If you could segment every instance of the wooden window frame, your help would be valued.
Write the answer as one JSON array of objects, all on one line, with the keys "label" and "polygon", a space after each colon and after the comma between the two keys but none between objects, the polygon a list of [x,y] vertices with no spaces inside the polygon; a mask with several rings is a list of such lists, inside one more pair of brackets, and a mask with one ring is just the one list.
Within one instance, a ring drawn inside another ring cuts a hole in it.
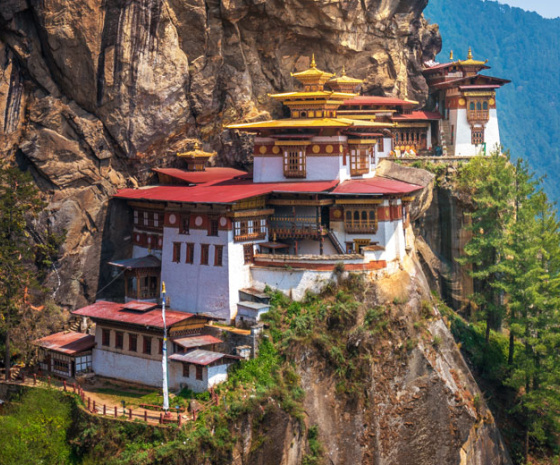
[{"label": "wooden window frame", "polygon": [[377,144],[377,148],[378,152],[384,152],[384,138],[382,137],[378,139]]},{"label": "wooden window frame", "polygon": [[203,380],[203,367],[200,365],[195,365],[196,368],[195,377],[196,380]]},{"label": "wooden window frame", "polygon": [[201,244],[201,255],[200,264],[203,265],[208,265],[209,263],[209,244]]},{"label": "wooden window frame", "polygon": [[216,237],[219,236],[219,220],[218,218],[214,218],[210,217],[208,223],[208,236],[212,236]]},{"label": "wooden window frame", "polygon": [[152,337],[150,336],[143,336],[143,342],[142,353],[146,355],[152,355]]},{"label": "wooden window frame", "polygon": [[344,218],[345,232],[353,234],[376,234],[378,227],[378,223],[377,208],[375,207],[358,206],[354,207],[345,207]]},{"label": "wooden window frame", "polygon": [[188,215],[183,215],[180,217],[180,221],[179,234],[188,235],[190,234],[190,214]]},{"label": "wooden window frame", "polygon": [[481,128],[471,128],[471,141],[472,145],[481,145],[485,143],[485,128],[483,127]]},{"label": "wooden window frame", "polygon": [[110,347],[111,331],[112,330],[108,329],[102,328],[102,341],[101,345],[105,347]]},{"label": "wooden window frame", "polygon": [[131,352],[137,352],[138,350],[138,343],[137,345],[138,340],[138,336],[135,334],[128,333],[128,350]]},{"label": "wooden window frame", "polygon": [[306,178],[306,146],[287,146],[283,152],[283,173],[286,178]]},{"label": "wooden window frame", "polygon": [[244,264],[250,264],[254,263],[254,245],[255,244],[252,243],[248,244],[244,244],[243,246]]},{"label": "wooden window frame", "polygon": [[115,348],[118,349],[124,349],[124,332],[120,331],[115,331]]},{"label": "wooden window frame", "polygon": [[350,172],[351,176],[356,176],[365,174],[369,172],[370,168],[370,157],[368,149],[364,147],[355,146],[350,149]]},{"label": "wooden window frame", "polygon": [[185,263],[190,264],[194,264],[194,258],[195,244],[193,243],[186,243],[186,256]]},{"label": "wooden window frame", "polygon": [[176,263],[180,263],[181,255],[181,242],[173,242],[172,261],[172,262]]},{"label": "wooden window frame", "polygon": [[183,377],[188,378],[190,378],[190,365],[188,364],[182,364],[183,366]]},{"label": "wooden window frame", "polygon": [[214,266],[223,266],[223,252],[224,246],[222,245],[215,245],[214,248]]}]

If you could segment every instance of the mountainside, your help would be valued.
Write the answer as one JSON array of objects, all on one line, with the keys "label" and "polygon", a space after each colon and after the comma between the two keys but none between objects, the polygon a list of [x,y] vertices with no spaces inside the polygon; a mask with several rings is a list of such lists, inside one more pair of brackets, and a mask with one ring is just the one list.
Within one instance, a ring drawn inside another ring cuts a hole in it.
[{"label": "mountainside", "polygon": [[482,73],[511,80],[513,82],[500,89],[497,95],[502,144],[510,150],[514,158],[521,157],[528,160],[538,175],[549,175],[544,187],[555,201],[560,200],[560,187],[555,179],[560,170],[560,149],[557,138],[560,133],[560,80],[557,75],[560,64],[560,19],[546,19],[534,13],[500,4],[494,1],[470,0],[430,0],[424,16],[439,26],[443,41],[442,51],[437,59],[441,62],[446,62],[452,49],[456,58],[466,58],[468,47],[472,45],[475,59],[488,59],[492,69]]},{"label": "mountainside", "polygon": [[40,2],[11,0],[0,2],[0,158],[16,159],[22,168],[29,168],[50,204],[46,220],[56,229],[69,231],[58,273],[51,276],[57,302],[73,308],[93,300],[98,289],[108,282],[110,276],[100,278],[99,263],[109,260],[114,249],[128,246],[107,216],[107,203],[116,188],[146,182],[151,168],[177,164],[175,153],[201,139],[206,148],[218,151],[218,161],[229,165],[246,166],[250,163],[250,145],[245,138],[236,138],[222,125],[240,119],[269,118],[269,112],[281,112],[281,105],[269,102],[267,93],[292,87],[290,72],[305,68],[314,52],[319,67],[340,71],[344,65],[356,77],[365,79],[364,91],[425,100],[427,88],[421,73],[421,63],[439,52],[440,40],[436,26],[428,26],[421,14],[428,0],[273,1],[233,0],[135,0],[127,2],[86,0],[70,3],[59,0]]}]

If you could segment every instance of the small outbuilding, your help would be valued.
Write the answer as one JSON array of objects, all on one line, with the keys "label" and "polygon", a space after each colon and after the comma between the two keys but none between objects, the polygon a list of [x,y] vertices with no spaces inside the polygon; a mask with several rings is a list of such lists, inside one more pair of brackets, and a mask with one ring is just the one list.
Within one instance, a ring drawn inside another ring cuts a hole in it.
[{"label": "small outbuilding", "polygon": [[35,341],[35,345],[39,346],[40,356],[40,366],[43,371],[66,377],[73,377],[77,374],[90,372],[92,369],[92,351],[95,346],[95,340],[94,336],[78,332],[68,331],[53,334]]}]

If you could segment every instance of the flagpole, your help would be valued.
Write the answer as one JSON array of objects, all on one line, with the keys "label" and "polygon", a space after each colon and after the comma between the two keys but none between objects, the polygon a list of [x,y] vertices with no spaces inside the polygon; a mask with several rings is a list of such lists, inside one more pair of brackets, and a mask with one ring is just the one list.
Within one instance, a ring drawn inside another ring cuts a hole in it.
[{"label": "flagpole", "polygon": [[165,297],[166,291],[164,282],[162,282],[162,314],[164,335],[163,339],[162,354],[162,363],[163,385],[163,409],[167,415],[169,408],[169,396],[168,387],[167,364],[167,332],[165,314]]}]

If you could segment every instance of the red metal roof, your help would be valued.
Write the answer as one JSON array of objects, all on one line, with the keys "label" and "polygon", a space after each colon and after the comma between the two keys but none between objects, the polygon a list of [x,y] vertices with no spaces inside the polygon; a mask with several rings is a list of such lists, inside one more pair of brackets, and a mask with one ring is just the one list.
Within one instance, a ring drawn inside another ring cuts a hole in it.
[{"label": "red metal roof", "polygon": [[227,204],[251,197],[269,194],[275,192],[284,193],[320,193],[331,189],[337,184],[339,180],[325,181],[300,182],[254,183],[249,180],[232,180],[211,184],[204,184],[190,187],[182,186],[159,186],[136,189],[120,189],[115,196],[117,198],[133,200],[140,200],[163,201],[185,203],[216,203]]},{"label": "red metal roof", "polygon": [[345,181],[332,191],[332,194],[368,194],[372,195],[395,194],[407,194],[422,189],[422,186],[376,176],[376,177],[370,179],[356,180],[349,180]]},{"label": "red metal roof", "polygon": [[188,349],[206,346],[221,343],[224,341],[211,335],[198,335],[200,336],[195,336],[176,338],[172,339],[174,343],[186,349]]},{"label": "red metal roof", "polygon": [[247,172],[227,167],[210,167],[203,171],[194,172],[173,168],[159,168],[153,169],[154,172],[172,177],[191,184],[199,184],[227,180],[239,176],[247,175]]},{"label": "red metal roof", "polygon": [[[72,312],[72,314],[90,317],[94,320],[100,320],[111,321],[135,325],[159,328],[163,328],[162,311],[159,307],[149,311],[142,312],[127,310],[126,307],[130,306],[130,302],[126,304],[103,301],[99,301],[93,304]],[[170,310],[166,310],[166,323],[168,327],[193,317],[202,317],[195,314]]]},{"label": "red metal roof", "polygon": [[189,363],[197,365],[206,366],[216,361],[226,358],[230,359],[237,360],[241,359],[241,357],[234,356],[221,353],[198,349],[184,354],[174,354],[168,359],[185,363]]},{"label": "red metal roof", "polygon": [[442,118],[441,114],[437,112],[421,111],[414,111],[409,114],[400,114],[393,117],[392,119],[396,121],[403,120],[438,120]]},{"label": "red metal roof", "polygon": [[363,105],[382,106],[408,106],[412,107],[418,104],[418,102],[410,101],[405,100],[397,98],[380,96],[359,96],[349,100],[345,100],[343,104],[345,106],[359,106]]},{"label": "red metal roof", "polygon": [[74,332],[60,332],[42,338],[35,341],[35,344],[46,349],[69,355],[73,355],[90,350],[95,346],[95,340],[94,336],[82,333]]},{"label": "red metal roof", "polygon": [[496,84],[492,85],[471,85],[459,86],[460,91],[461,90],[466,90],[485,89],[496,89],[501,87],[500,85]]}]

